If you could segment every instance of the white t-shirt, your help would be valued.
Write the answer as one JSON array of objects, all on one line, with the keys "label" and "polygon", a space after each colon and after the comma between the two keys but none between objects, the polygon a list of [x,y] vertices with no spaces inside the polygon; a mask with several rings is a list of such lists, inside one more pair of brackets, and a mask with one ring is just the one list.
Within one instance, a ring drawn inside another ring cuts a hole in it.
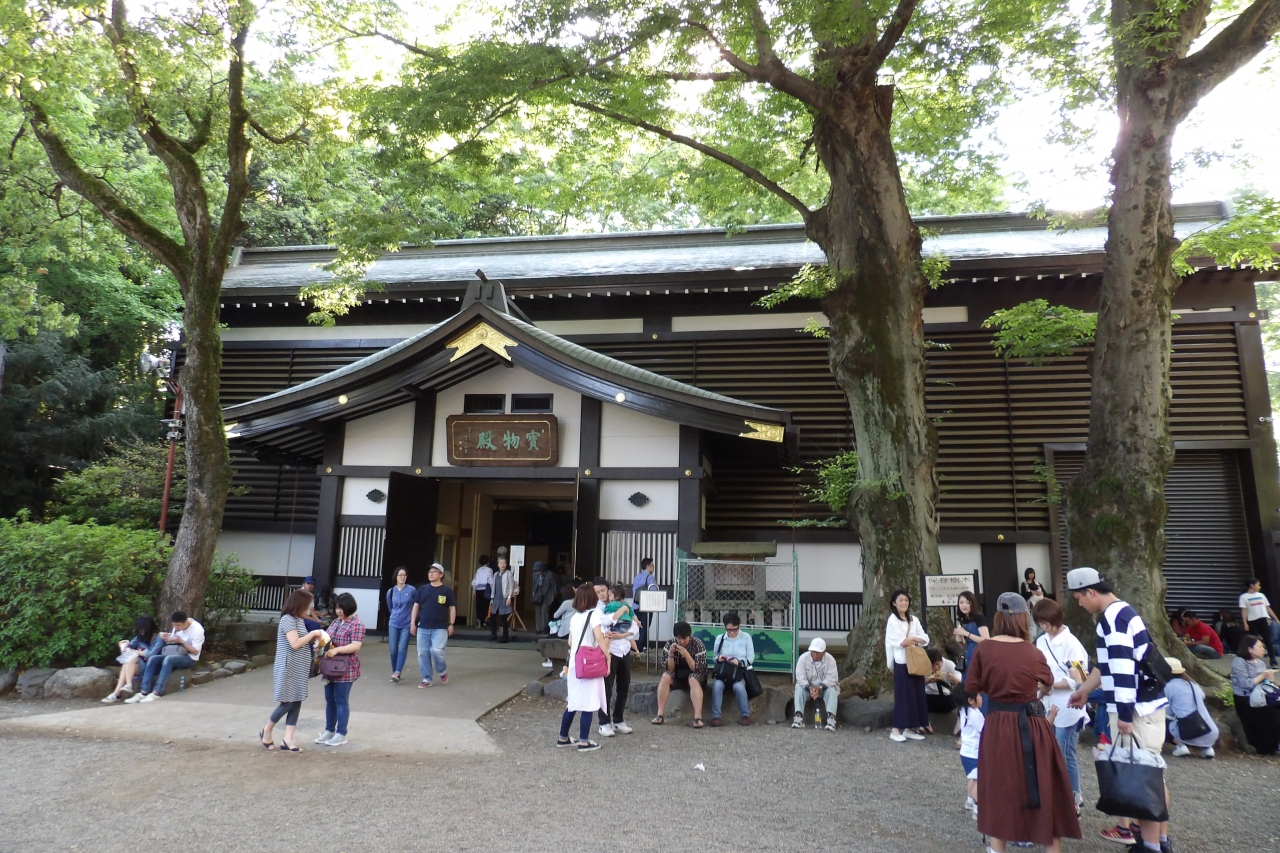
[{"label": "white t-shirt", "polygon": [[[1041,651],[1052,674],[1054,685],[1063,680],[1074,685],[1078,684],[1070,678],[1070,665],[1073,661],[1081,663],[1083,669],[1088,670],[1089,659],[1085,649],[1065,625],[1055,638],[1043,632],[1036,642],[1037,648]],[[1055,688],[1045,699],[1046,706],[1058,706],[1059,711],[1055,721],[1055,727],[1068,728],[1076,725],[1087,713],[1082,709],[1073,709],[1068,706],[1068,701],[1075,688]]]},{"label": "white t-shirt", "polygon": [[1269,618],[1268,610],[1269,602],[1266,596],[1260,592],[1246,592],[1239,597],[1239,607],[1246,612],[1246,619],[1250,621]]},{"label": "white t-shirt", "polygon": [[926,680],[925,689],[926,694],[939,694],[939,684],[945,684],[951,692],[955,692],[957,685],[954,676],[958,675],[957,668],[954,662],[949,659],[944,657],[941,662],[941,670],[933,674],[941,677],[941,681]]},{"label": "white t-shirt", "polygon": [[980,738],[985,724],[985,718],[981,710],[965,705],[959,711],[961,722],[961,746],[960,753],[962,757],[977,759],[979,755]]},{"label": "white t-shirt", "polygon": [[190,618],[188,626],[184,629],[174,633],[179,638],[188,646],[195,649],[195,653],[187,653],[194,662],[199,660],[205,637],[205,632],[201,624]]}]

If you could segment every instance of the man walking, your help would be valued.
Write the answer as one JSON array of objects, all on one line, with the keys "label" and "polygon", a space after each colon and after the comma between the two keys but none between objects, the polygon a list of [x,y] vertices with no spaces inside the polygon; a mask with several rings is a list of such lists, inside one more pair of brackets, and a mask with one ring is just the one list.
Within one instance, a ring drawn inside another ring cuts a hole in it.
[{"label": "man walking", "polygon": [[1247,591],[1239,597],[1239,605],[1243,621],[1249,632],[1258,636],[1262,639],[1268,654],[1270,666],[1275,669],[1277,662],[1277,649],[1274,631],[1277,621],[1276,615],[1267,598],[1261,591],[1261,584],[1258,579],[1252,578],[1248,580]]},{"label": "man walking", "polygon": [[422,679],[418,688],[432,687],[433,679],[433,668],[441,684],[448,684],[444,649],[451,634],[456,616],[456,598],[453,590],[443,585],[444,567],[436,561],[428,570],[428,583],[419,588],[415,594],[411,620],[410,632],[417,635],[418,660]]},{"label": "man walking", "polygon": [[[1096,649],[1098,664],[1069,699],[1070,707],[1083,709],[1091,692],[1101,684],[1110,718],[1110,733],[1114,743],[1123,735],[1134,737],[1140,747],[1159,756],[1165,739],[1166,714],[1164,708],[1168,703],[1162,692],[1145,696],[1140,689],[1144,659],[1150,650],[1157,654],[1140,615],[1127,603],[1117,597],[1109,583],[1093,568],[1081,567],[1067,573],[1068,590],[1079,605],[1098,618]],[[1141,843],[1147,850],[1171,853],[1167,822],[1142,820],[1137,822],[1138,832],[1133,832],[1133,827],[1118,826],[1101,832],[1104,838],[1126,844]]]}]

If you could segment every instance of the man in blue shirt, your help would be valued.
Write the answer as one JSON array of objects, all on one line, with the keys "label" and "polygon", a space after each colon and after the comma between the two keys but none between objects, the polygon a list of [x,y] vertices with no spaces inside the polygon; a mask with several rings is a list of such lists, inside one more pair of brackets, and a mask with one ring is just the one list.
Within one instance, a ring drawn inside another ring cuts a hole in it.
[{"label": "man in blue shirt", "polygon": [[653,571],[654,560],[650,557],[646,557],[641,560],[640,572],[634,578],[632,587],[633,599],[640,624],[639,646],[642,650],[647,648],[647,634],[651,613],[639,611],[639,596],[640,592],[656,585],[656,577]]}]

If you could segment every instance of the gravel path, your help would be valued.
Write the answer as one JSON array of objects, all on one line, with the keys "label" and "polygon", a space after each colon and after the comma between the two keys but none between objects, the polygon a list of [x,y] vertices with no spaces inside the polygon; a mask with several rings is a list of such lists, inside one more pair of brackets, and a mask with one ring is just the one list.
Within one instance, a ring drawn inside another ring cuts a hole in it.
[{"label": "gravel path", "polygon": [[[480,721],[504,752],[496,757],[405,762],[363,757],[356,742],[335,752],[315,747],[300,756],[265,752],[247,731],[243,749],[207,749],[42,736],[0,737],[0,853],[73,850],[366,851],[421,849],[475,851],[753,851],[980,852],[982,843],[963,807],[963,778],[951,737],[935,736],[922,743],[892,744],[884,733],[796,731],[780,726],[691,730],[686,726],[635,721],[636,733],[607,740],[602,750],[586,754],[550,748],[562,707],[550,701],[519,699]],[[1280,761],[1232,757],[1214,760],[1172,759],[1168,777],[1174,800],[1174,840],[1179,853],[1280,849]],[[1119,851],[1118,846],[1097,838],[1108,819],[1089,808],[1082,823],[1086,839],[1067,843],[1068,851]],[[584,809],[608,817],[597,832],[564,829],[585,824]],[[0,702],[0,717],[29,711],[47,703]],[[1081,749],[1087,799],[1097,796],[1087,749]],[[44,711],[74,707],[78,703],[48,703]]]}]

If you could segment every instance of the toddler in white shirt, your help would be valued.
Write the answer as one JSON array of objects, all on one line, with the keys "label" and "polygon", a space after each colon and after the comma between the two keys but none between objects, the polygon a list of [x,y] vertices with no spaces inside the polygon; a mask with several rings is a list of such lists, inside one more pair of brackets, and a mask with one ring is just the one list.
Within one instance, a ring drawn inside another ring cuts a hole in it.
[{"label": "toddler in white shirt", "polygon": [[961,742],[960,755],[967,782],[967,793],[966,806],[976,821],[978,805],[976,800],[979,746],[985,718],[981,710],[982,695],[966,692],[964,705],[959,709],[960,732]]}]

